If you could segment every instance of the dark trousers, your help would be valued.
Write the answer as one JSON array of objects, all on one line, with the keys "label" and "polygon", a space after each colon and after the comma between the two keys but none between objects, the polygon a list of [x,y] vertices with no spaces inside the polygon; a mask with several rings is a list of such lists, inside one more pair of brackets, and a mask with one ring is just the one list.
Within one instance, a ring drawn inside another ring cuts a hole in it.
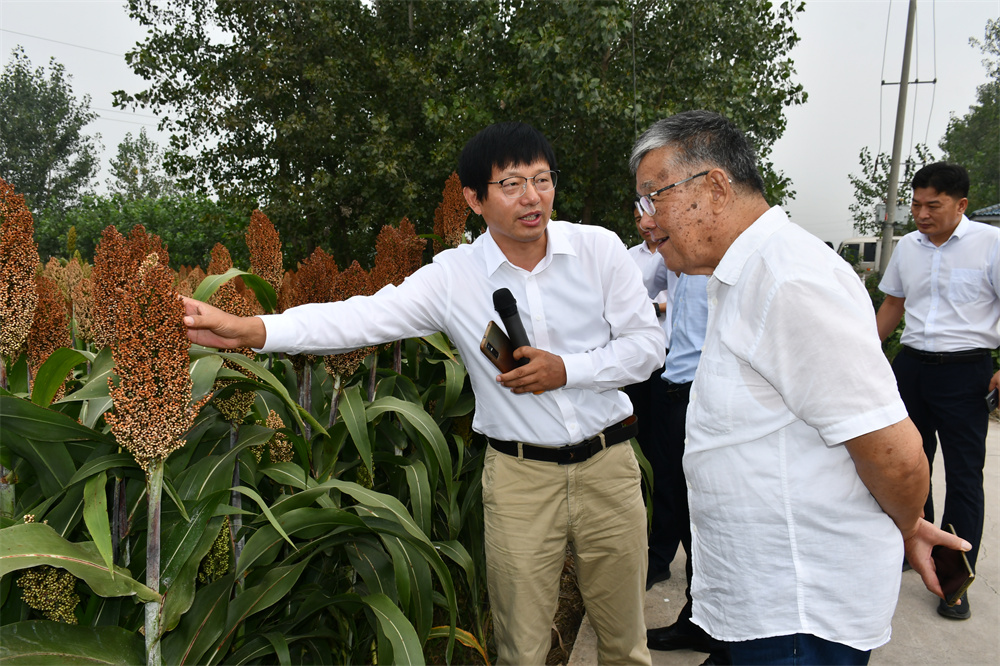
[{"label": "dark trousers", "polygon": [[851,666],[863,666],[869,663],[870,651],[861,651],[846,645],[833,642],[808,634],[793,634],[727,644],[730,650],[733,664],[751,664],[791,666],[813,666],[817,664]]},{"label": "dark trousers", "polygon": [[652,373],[646,381],[623,388],[633,404],[633,413],[638,417],[639,429],[637,439],[643,454],[649,462],[653,475],[653,489],[650,500],[652,510],[649,540],[649,571],[654,573],[668,570],[679,545],[680,537],[674,528],[670,499],[668,495],[670,471],[662,440],[662,428],[669,417],[664,410],[666,382],[661,379],[662,367]]},{"label": "dark trousers", "polygon": [[[982,536],[984,517],[983,471],[985,462],[988,410],[985,399],[992,373],[992,362],[988,356],[969,362],[929,364],[902,351],[894,360],[893,367],[901,397],[909,415],[921,434],[925,453],[932,468],[939,439],[944,460],[946,493],[941,525],[953,524],[958,535],[971,543],[973,549],[967,553],[970,564],[975,567]],[[934,523],[933,497],[929,492],[925,507],[925,519]]]},{"label": "dark trousers", "polygon": [[666,470],[665,483],[671,522],[667,529],[678,538],[687,555],[685,567],[686,580],[685,595],[687,600],[679,619],[689,620],[691,616],[692,599],[690,589],[692,575],[691,534],[686,480],[682,464],[684,451],[686,418],[691,383],[675,385],[665,384],[665,397],[661,435],[662,453]]}]

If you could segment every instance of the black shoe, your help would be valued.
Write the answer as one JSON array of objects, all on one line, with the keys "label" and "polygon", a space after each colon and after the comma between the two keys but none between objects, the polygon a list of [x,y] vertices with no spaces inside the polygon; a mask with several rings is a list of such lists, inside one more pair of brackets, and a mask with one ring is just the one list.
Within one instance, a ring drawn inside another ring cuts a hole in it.
[{"label": "black shoe", "polygon": [[647,629],[647,645],[649,649],[667,651],[685,649],[702,652],[711,653],[720,647],[720,642],[712,638],[701,628],[687,620],[679,620],[673,624],[665,627],[653,629]]},{"label": "black shoe", "polygon": [[937,611],[939,615],[946,618],[956,620],[965,620],[971,618],[971,608],[969,604],[967,593],[961,596],[961,603],[954,606],[948,606],[943,599],[939,601]]},{"label": "black shoe", "polygon": [[645,590],[649,591],[655,584],[669,579],[671,575],[669,568],[656,570],[650,569],[647,574]]}]

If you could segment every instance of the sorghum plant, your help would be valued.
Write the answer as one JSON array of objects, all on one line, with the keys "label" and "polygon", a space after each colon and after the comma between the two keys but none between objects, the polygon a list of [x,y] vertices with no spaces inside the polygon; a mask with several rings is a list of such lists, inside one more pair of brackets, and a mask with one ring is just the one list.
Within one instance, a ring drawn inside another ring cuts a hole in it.
[{"label": "sorghum plant", "polygon": [[251,271],[265,280],[277,291],[280,287],[284,273],[280,238],[275,228],[266,215],[258,210],[254,210],[245,237],[250,256]]},{"label": "sorghum plant", "polygon": [[434,254],[438,253],[445,249],[456,247],[463,242],[466,228],[466,222],[470,210],[464,196],[462,185],[457,174],[453,172],[446,182],[442,195],[442,201],[435,211],[434,224],[434,234],[443,240],[434,239]]},{"label": "sorghum plant", "polygon": [[[205,400],[192,405],[192,383],[189,371],[189,343],[183,323],[184,307],[171,288],[173,276],[154,253],[147,257],[124,292],[117,311],[116,334],[112,344],[115,372],[120,379],[117,386],[109,379],[109,388],[115,411],[105,416],[118,442],[130,451],[146,474],[148,507],[147,556],[147,586],[159,591],[160,515],[161,496],[165,458],[184,444],[184,437]],[[145,628],[148,664],[160,664],[160,602],[147,602]]]},{"label": "sorghum plant", "polygon": [[[28,365],[33,378],[40,367],[56,349],[71,346],[72,342],[70,334],[66,303],[61,290],[56,281],[43,274],[37,274],[36,279],[36,291],[38,299],[27,341]],[[64,387],[60,387],[56,394],[57,399],[63,395]]]},{"label": "sorghum plant", "polygon": [[0,386],[7,388],[5,360],[14,358],[20,350],[29,333],[37,300],[34,277],[39,258],[37,247],[33,237],[33,219],[25,204],[23,196],[15,193],[13,187],[0,177]]}]

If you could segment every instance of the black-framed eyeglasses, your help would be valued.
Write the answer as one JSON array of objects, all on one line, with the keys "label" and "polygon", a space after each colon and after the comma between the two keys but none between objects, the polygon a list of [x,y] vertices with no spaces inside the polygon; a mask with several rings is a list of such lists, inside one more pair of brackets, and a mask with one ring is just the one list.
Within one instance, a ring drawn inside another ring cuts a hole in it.
[{"label": "black-framed eyeglasses", "polygon": [[656,196],[667,190],[671,189],[696,178],[707,175],[710,170],[706,170],[688,177],[684,179],[634,199],[634,203],[639,213],[651,216],[655,215],[656,209],[652,197]]},{"label": "black-framed eyeglasses", "polygon": [[539,173],[532,177],[514,176],[502,179],[498,181],[488,181],[489,184],[500,184],[501,190],[506,197],[511,198],[521,197],[526,191],[527,187],[527,181],[531,180],[536,191],[540,193],[548,192],[552,190],[556,187],[559,170],[551,170]]}]

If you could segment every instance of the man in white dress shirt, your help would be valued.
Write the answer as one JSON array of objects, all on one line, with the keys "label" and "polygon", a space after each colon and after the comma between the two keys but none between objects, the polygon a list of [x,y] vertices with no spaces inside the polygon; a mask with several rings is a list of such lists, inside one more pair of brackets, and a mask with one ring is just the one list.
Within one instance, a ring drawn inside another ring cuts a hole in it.
[{"label": "man in white dress shirt", "polygon": [[[994,374],[990,351],[1000,346],[1000,229],[964,217],[970,178],[963,166],[940,162],[925,166],[913,176],[912,214],[918,230],[906,235],[897,245],[879,287],[887,295],[877,315],[879,335],[883,340],[897,327],[905,309],[906,323],[901,339],[903,347],[892,365],[905,406],[921,434],[927,459],[933,462],[939,438],[945,465],[946,496],[941,525],[953,524],[957,533],[973,545],[967,556],[974,570],[983,531],[985,504],[983,481],[989,412],[984,396],[1000,382],[1000,373]],[[965,620],[972,615],[967,593],[955,607],[939,602],[938,613],[948,619]],[[928,494],[924,512],[929,522],[935,520],[932,496]]]},{"label": "man in white dress shirt", "polygon": [[967,550],[970,544],[943,532],[920,518],[930,479],[918,432],[907,416],[878,341],[870,299],[851,268],[820,241],[789,221],[782,209],[768,206],[753,150],[739,128],[717,113],[693,110],[657,122],[637,140],[630,160],[642,209],[656,221],[668,265],[689,274],[708,274],[708,324],[704,348],[691,390],[684,461],[691,517],[693,570],[693,622],[729,646],[734,664],[864,664],[871,650],[887,641],[899,587],[903,549],[929,589],[941,595],[929,552],[936,542]]},{"label": "man in white dress shirt", "polygon": [[[484,220],[489,231],[471,243],[441,253],[397,287],[389,285],[373,296],[293,308],[279,315],[238,319],[197,301],[186,300],[189,337],[198,344],[326,354],[443,331],[459,349],[478,402],[472,427],[489,438],[483,474],[487,576],[499,664],[542,664],[548,651],[567,542],[573,546],[581,591],[597,635],[601,664],[649,664],[643,614],[647,538],[638,464],[628,441],[635,431],[630,402],[619,387],[647,378],[664,360],[663,333],[650,306],[640,274],[617,235],[603,228],[550,220],[558,173],[553,149],[538,131],[524,123],[502,123],[482,129],[463,149],[458,168],[467,202]],[[530,344],[515,351],[527,364],[500,375],[478,348],[488,321],[497,319],[492,296],[501,287],[514,294]]]}]

